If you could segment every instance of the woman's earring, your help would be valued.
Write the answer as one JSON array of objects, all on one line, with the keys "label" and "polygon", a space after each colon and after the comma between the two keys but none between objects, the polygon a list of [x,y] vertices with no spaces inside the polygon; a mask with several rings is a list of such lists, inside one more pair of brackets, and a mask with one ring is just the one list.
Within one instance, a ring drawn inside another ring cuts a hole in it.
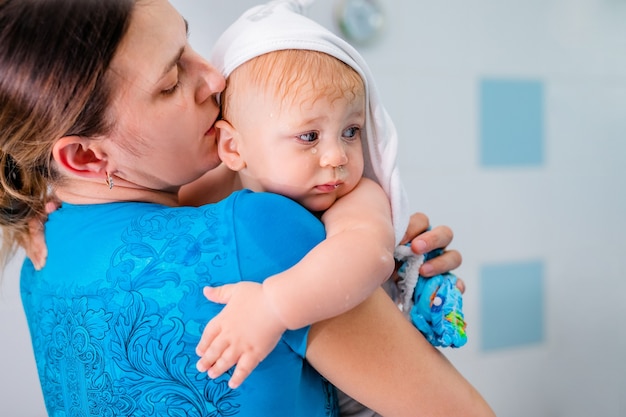
[{"label": "woman's earring", "polygon": [[109,189],[112,189],[114,185],[113,179],[111,175],[107,172],[106,173],[106,183],[109,187]]}]

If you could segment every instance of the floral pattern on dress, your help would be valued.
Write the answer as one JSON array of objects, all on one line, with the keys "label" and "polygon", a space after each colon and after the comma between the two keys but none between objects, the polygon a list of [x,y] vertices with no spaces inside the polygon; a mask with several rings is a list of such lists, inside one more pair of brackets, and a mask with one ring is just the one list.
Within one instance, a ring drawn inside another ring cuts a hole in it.
[{"label": "floral pattern on dress", "polygon": [[[240,277],[233,225],[223,221],[231,215],[234,223],[250,217],[235,217],[234,197],[223,204],[194,208],[169,209],[156,205],[119,204],[87,206],[67,205],[51,215],[50,229],[56,251],[43,271],[37,273],[29,262],[25,263],[22,276],[22,298],[31,331],[32,341],[47,409],[51,417],[137,417],[154,416],[217,417],[269,415],[268,408],[276,406],[307,415],[338,416],[334,387],[298,360],[291,360],[284,372],[270,370],[267,375],[285,375],[289,380],[283,393],[279,379],[261,379],[232,391],[228,386],[229,372],[214,380],[197,371],[195,347],[207,321],[221,310],[222,306],[207,302],[202,293],[203,286],[226,284]],[[114,226],[109,230],[100,226],[97,244],[89,240],[94,234],[84,235],[63,245],[66,236],[73,236],[103,217],[129,225],[122,230]],[[268,362],[278,369],[283,352]],[[301,355],[287,344],[281,347],[289,355]],[[110,259],[104,260],[97,257],[100,253],[111,253]]]},{"label": "floral pattern on dress", "polygon": [[[161,210],[145,215],[133,223],[121,236],[121,245],[114,251],[105,279],[93,281],[88,287],[45,288],[45,292],[52,294],[41,306],[39,323],[33,327],[41,330],[33,342],[45,346],[46,356],[37,361],[43,381],[51,381],[42,385],[48,409],[55,416],[79,417],[140,416],[184,416],[229,417],[237,414],[239,393],[227,387],[228,373],[215,381],[197,372],[192,354],[207,317],[215,315],[218,307],[207,302],[202,295],[202,287],[211,281],[210,271],[223,264],[226,257],[216,243],[214,227],[218,219],[211,210],[168,211]],[[192,233],[194,224],[203,213],[207,230],[196,236]],[[177,293],[176,297],[169,295],[165,299],[181,300],[164,304],[159,295],[164,291]]]}]

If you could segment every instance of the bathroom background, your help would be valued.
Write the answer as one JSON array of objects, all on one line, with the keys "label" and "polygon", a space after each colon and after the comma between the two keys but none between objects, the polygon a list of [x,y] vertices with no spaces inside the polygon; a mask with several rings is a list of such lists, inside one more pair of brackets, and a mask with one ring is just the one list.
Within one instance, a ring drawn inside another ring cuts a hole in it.
[{"label": "bathroom background", "polygon": [[[449,0],[431,1],[379,0],[386,21],[381,32],[372,42],[356,45],[372,68],[387,109],[396,122],[400,138],[400,165],[414,211],[427,212],[433,224],[449,224],[455,232],[454,248],[461,250],[465,262],[456,272],[468,284],[464,302],[469,342],[462,349],[443,351],[488,400],[499,417],[622,417],[626,416],[626,313],[626,219],[626,0]],[[45,412],[18,293],[19,262],[12,263],[5,274],[0,293],[0,416],[15,417],[45,416]],[[206,57],[220,32],[245,9],[261,0],[175,0],[171,1],[190,22],[191,44]],[[337,0],[316,0],[308,14],[339,34],[336,15]]]}]

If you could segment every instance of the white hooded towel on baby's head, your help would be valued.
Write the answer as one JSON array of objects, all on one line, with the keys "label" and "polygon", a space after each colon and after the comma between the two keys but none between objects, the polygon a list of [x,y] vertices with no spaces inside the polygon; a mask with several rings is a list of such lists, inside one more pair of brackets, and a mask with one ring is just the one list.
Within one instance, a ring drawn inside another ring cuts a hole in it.
[{"label": "white hooded towel on baby's head", "polygon": [[312,50],[326,53],[346,63],[359,73],[365,84],[367,106],[365,128],[363,132],[364,142],[365,176],[374,180],[385,190],[391,202],[393,221],[397,244],[405,233],[409,218],[407,198],[401,182],[396,161],[398,140],[395,126],[380,101],[371,72],[361,55],[348,43],[322,26],[303,15],[304,9],[312,1],[300,0],[277,0],[250,9],[226,30],[216,43],[212,56],[211,61],[226,77],[236,68],[254,57],[277,50],[294,49]]}]

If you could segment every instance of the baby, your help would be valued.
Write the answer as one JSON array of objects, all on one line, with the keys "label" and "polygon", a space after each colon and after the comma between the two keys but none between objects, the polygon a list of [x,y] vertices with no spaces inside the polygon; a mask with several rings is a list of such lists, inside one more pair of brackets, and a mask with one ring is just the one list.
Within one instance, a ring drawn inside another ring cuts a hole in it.
[{"label": "baby", "polygon": [[212,60],[227,77],[227,86],[222,96],[223,120],[216,125],[220,130],[219,153],[225,165],[237,172],[243,188],[278,193],[290,197],[318,215],[326,227],[327,238],[294,267],[280,274],[269,277],[263,284],[244,283],[205,290],[209,300],[227,304],[223,311],[207,325],[198,348],[200,370],[206,370],[213,379],[237,364],[230,380],[230,387],[238,386],[275,345],[286,329],[296,329],[345,312],[364,300],[392,274],[395,264],[393,254],[396,243],[401,239],[408,223],[406,201],[395,164],[397,139],[393,124],[378,101],[369,69],[357,52],[334,35],[293,10],[296,2],[274,2],[249,10],[218,40]]},{"label": "baby", "polygon": [[251,9],[226,31],[217,43],[213,61],[227,77],[227,86],[221,97],[223,117],[216,125],[220,130],[219,151],[224,165],[237,172],[241,186],[259,192],[273,192],[289,197],[318,215],[326,227],[327,238],[294,267],[280,274],[269,277],[263,284],[242,283],[204,290],[210,301],[227,304],[223,311],[207,325],[198,348],[198,369],[215,378],[236,365],[230,381],[230,387],[237,387],[272,349],[286,329],[296,329],[345,312],[360,303],[390,276],[394,267],[393,252],[407,225],[406,199],[399,178],[395,161],[397,140],[394,126],[378,99],[369,69],[359,54],[348,44],[299,13],[297,2],[278,1]]}]

